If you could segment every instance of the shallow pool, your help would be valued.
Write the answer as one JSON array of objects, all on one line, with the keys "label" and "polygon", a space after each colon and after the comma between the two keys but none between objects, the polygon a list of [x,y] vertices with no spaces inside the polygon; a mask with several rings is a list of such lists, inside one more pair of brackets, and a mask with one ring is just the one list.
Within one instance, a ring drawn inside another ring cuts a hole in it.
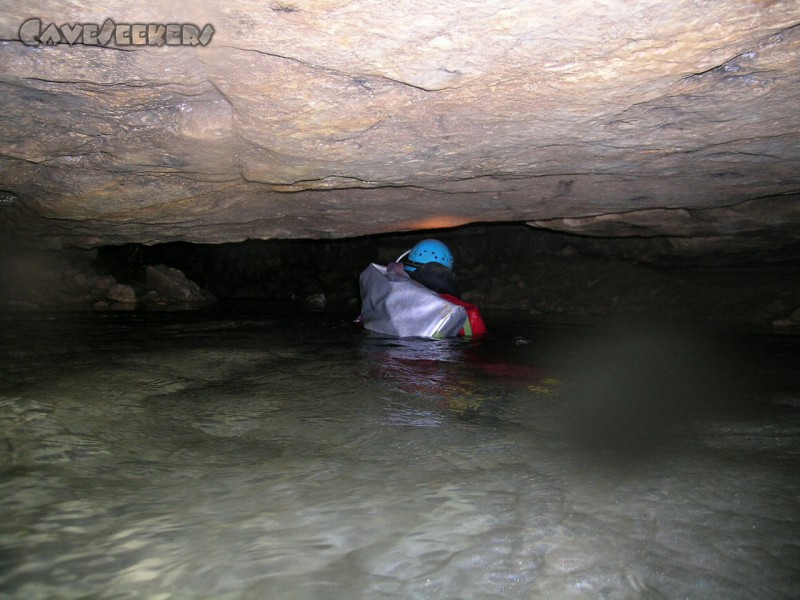
[{"label": "shallow pool", "polygon": [[493,336],[483,342],[394,340],[366,334],[340,314],[281,312],[210,311],[21,314],[0,316],[0,595],[9,598],[214,598],[384,599],[443,598],[792,598],[800,595],[800,340],[791,337],[702,335],[660,328],[492,322]]}]

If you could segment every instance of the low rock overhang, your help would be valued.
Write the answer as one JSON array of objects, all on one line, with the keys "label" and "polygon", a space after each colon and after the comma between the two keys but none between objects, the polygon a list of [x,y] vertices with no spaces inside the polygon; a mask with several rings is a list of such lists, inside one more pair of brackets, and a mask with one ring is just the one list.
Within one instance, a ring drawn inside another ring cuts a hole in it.
[{"label": "low rock overhang", "polygon": [[[435,7],[408,0],[391,5],[333,0],[262,3],[240,0],[218,8],[211,3],[177,7],[163,1],[136,6],[114,0],[99,14],[90,4],[45,2],[34,16],[20,6],[0,9],[0,82],[4,124],[0,132],[0,233],[41,248],[177,241],[225,242],[256,238],[336,238],[495,221],[529,222],[532,226],[597,236],[664,236],[713,240],[721,244],[797,243],[800,232],[800,62],[800,14],[793,3],[730,1],[701,6],[691,2],[616,2],[565,6],[548,2],[438,3]],[[136,25],[193,26],[200,37],[159,44],[157,36],[130,44]],[[108,43],[86,43],[105,29]]]}]

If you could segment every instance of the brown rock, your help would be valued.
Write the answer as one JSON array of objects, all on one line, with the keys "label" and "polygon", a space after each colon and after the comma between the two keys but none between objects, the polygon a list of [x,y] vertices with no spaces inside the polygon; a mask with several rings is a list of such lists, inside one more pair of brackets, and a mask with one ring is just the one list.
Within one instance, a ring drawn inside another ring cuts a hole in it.
[{"label": "brown rock", "polygon": [[136,303],[136,294],[134,288],[129,285],[117,283],[111,286],[108,290],[107,296],[110,301],[122,303]]},{"label": "brown rock", "polygon": [[162,297],[171,300],[182,302],[205,302],[207,298],[196,283],[190,280],[179,270],[159,264],[155,266],[148,266],[146,270],[146,280],[148,289],[154,291]]},{"label": "brown rock", "polygon": [[[43,47],[20,42],[20,27],[31,15],[25,3],[5,3],[0,10],[0,95],[7,124],[1,135],[0,233],[24,236],[32,244],[50,247],[178,240],[218,242],[255,238],[334,237],[451,226],[474,221],[525,221],[541,227],[598,235],[694,236],[711,244],[796,244],[800,230],[797,174],[800,170],[800,112],[796,107],[800,33],[795,2],[606,2],[602,5],[498,0],[489,4],[403,0],[387,5],[340,0],[300,1],[273,7],[254,0],[235,0],[222,6],[196,2],[181,8],[186,23],[214,26],[209,43],[193,47],[136,45],[120,51],[80,44]],[[150,3],[146,11],[121,0],[108,0],[102,11],[120,23],[174,23],[171,3]],[[97,22],[94,3],[45,1],[36,5],[41,25]]]}]

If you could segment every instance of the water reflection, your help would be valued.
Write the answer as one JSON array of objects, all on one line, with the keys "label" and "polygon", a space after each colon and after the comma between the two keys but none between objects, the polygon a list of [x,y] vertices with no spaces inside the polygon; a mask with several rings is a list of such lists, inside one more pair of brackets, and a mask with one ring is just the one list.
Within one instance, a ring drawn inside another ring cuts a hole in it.
[{"label": "water reflection", "polygon": [[[362,346],[362,356],[368,378],[376,378],[402,394],[402,405],[406,406],[410,398],[420,398],[424,408],[420,422],[424,424],[432,418],[444,418],[443,409],[463,416],[482,416],[485,422],[488,417],[499,417],[503,409],[502,399],[513,390],[528,389],[531,393],[547,394],[561,383],[539,366],[525,362],[520,358],[501,357],[487,340],[466,340],[459,338],[440,340],[412,339],[397,339],[366,333]],[[431,409],[435,410],[436,417],[432,417]]]},{"label": "water reflection", "polygon": [[[658,449],[611,468],[599,457],[602,444],[644,420],[607,419],[621,374],[638,374],[631,357],[647,368],[645,392],[623,392],[626,412],[641,410],[638,400],[680,396],[684,388],[662,377],[684,364],[686,345],[658,345],[655,350],[580,330],[495,325],[495,336],[483,342],[394,340],[367,335],[337,316],[133,312],[4,319],[0,371],[0,587],[9,598],[95,597],[100,598],[525,598],[792,597],[798,586],[798,481],[800,384],[795,371],[798,348],[789,340],[760,339],[756,355],[741,363],[767,375],[746,407],[724,405],[660,441]],[[690,387],[706,399],[714,388]],[[585,437],[594,421],[602,435]],[[653,365],[672,365],[651,377]]]}]

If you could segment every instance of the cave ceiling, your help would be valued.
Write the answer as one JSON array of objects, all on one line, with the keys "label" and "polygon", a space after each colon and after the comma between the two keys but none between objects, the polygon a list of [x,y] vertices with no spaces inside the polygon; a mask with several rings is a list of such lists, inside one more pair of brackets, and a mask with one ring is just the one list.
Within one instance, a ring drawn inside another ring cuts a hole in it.
[{"label": "cave ceiling", "polygon": [[0,234],[34,245],[56,247],[175,241],[226,242],[255,238],[334,238],[502,221],[524,222],[539,228],[598,236],[662,236],[736,244],[797,244],[800,233],[800,2],[743,1],[463,2],[308,0],[207,2],[78,2],[4,3],[0,9],[0,114]]}]

